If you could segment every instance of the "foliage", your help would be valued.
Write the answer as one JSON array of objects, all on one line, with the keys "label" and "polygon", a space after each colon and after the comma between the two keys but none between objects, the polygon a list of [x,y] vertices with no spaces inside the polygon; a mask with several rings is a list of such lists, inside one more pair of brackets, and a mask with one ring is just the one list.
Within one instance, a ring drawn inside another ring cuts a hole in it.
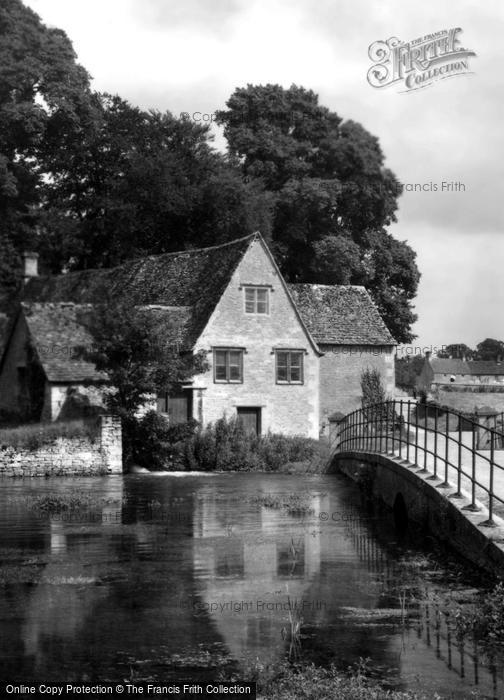
[{"label": "foliage", "polygon": [[381,375],[378,369],[374,368],[368,368],[362,372],[360,381],[362,393],[362,406],[364,407],[379,403],[383,403],[386,399],[386,395],[381,380]]},{"label": "foliage", "polygon": [[68,135],[78,133],[88,111],[89,77],[85,70],[75,62],[75,54],[68,38],[62,30],[44,26],[36,14],[19,0],[3,0],[0,6],[0,244],[6,254],[0,265],[0,304],[4,305],[19,283],[20,251],[36,244],[36,227],[43,183],[49,175],[57,179],[58,173],[52,171],[48,158],[63,149]]},{"label": "foliage", "polygon": [[416,380],[421,372],[424,361],[424,357],[421,355],[408,356],[401,358],[396,358],[395,363],[395,381],[397,386],[407,391],[412,392],[416,389]]},{"label": "foliage", "polygon": [[96,440],[96,421],[74,420],[76,421],[29,424],[16,427],[4,428],[0,429],[0,446],[8,447],[12,447],[16,449],[26,449],[31,451],[53,443],[59,438],[72,439],[77,438],[88,439],[92,441]]},{"label": "foliage", "polygon": [[268,202],[260,183],[245,183],[237,168],[226,158],[211,148],[208,126],[186,119],[177,119],[168,112],[145,111],[130,105],[119,96],[93,95],[93,115],[76,139],[71,133],[65,156],[52,165],[56,170],[63,169],[70,156],[72,164],[58,180],[48,182],[45,188],[46,203],[41,241],[46,259],[55,273],[67,268],[109,267],[134,257],[180,250],[190,246],[202,247],[224,242],[261,228],[268,232]]},{"label": "foliage", "polygon": [[401,192],[401,187],[392,172],[384,167],[384,158],[378,140],[357,123],[343,120],[335,113],[320,105],[315,92],[293,85],[288,89],[269,84],[237,88],[227,102],[227,109],[217,112],[218,122],[223,125],[230,155],[241,160],[243,173],[248,180],[261,182],[274,195],[271,244],[283,273],[289,281],[335,284],[362,284],[367,287],[392,333],[399,342],[409,342],[412,337],[410,327],[416,318],[411,306],[419,281],[414,252],[406,243],[393,238],[384,228],[396,221],[397,197]]},{"label": "foliage", "polygon": [[455,617],[457,635],[460,639],[468,636],[476,639],[491,651],[504,649],[504,585],[501,581],[489,592],[470,609],[459,609]]},{"label": "foliage", "polygon": [[463,343],[459,343],[455,344],[450,344],[445,346],[443,350],[438,351],[437,355],[439,358],[443,358],[464,359],[469,360],[474,359],[475,353],[470,347]]},{"label": "foliage", "polygon": [[144,435],[152,429],[155,433],[163,429],[160,421],[155,422],[150,415],[143,426],[137,415],[140,409],[160,392],[168,392],[184,381],[207,368],[205,353],[181,352],[182,326],[166,312],[137,305],[133,296],[126,295],[120,299],[112,297],[107,290],[103,290],[103,302],[95,306],[92,313],[82,315],[81,321],[87,325],[93,340],[92,348],[82,349],[83,356],[94,363],[98,371],[104,372],[111,386],[104,399],[107,407],[111,412],[121,417],[123,425],[123,459],[126,465],[133,459],[133,444],[139,445],[135,436],[137,431]]},{"label": "foliage", "polygon": [[476,346],[476,359],[481,360],[499,361],[504,359],[504,342],[490,338],[487,338]]},{"label": "foliage", "polygon": [[312,505],[313,497],[309,494],[301,494],[293,493],[291,494],[275,495],[269,494],[252,497],[251,502],[261,506],[273,509],[284,509],[290,514],[296,515],[299,514],[312,514],[315,512]]},{"label": "foliage", "polygon": [[295,698],[302,700],[423,700],[432,699],[432,695],[419,694],[409,691],[405,692],[386,690],[376,681],[369,677],[369,670],[364,660],[355,667],[349,668],[346,673],[339,670],[335,665],[325,668],[306,663],[289,664],[285,662],[273,665],[257,663],[249,668],[247,679],[257,682],[258,694],[267,700],[291,700]]},{"label": "foliage", "polygon": [[194,433],[198,423],[193,420],[183,424],[170,426],[169,422],[167,417],[154,411],[148,411],[136,424],[133,432],[132,461],[140,466],[152,470],[165,470],[173,460],[174,456],[180,448],[177,444],[189,439]]},{"label": "foliage", "polygon": [[186,460],[187,468],[207,471],[222,470],[253,471],[251,470],[270,471],[278,470],[289,463],[311,460],[316,453],[316,441],[298,436],[291,437],[269,433],[261,437],[245,431],[242,421],[233,417],[228,420],[225,416],[195,435],[186,445]]}]

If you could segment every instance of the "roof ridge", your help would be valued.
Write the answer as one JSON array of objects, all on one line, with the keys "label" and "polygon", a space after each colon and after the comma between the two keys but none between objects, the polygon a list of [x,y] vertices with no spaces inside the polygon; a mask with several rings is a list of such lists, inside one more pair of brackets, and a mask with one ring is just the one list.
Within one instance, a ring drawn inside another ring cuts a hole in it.
[{"label": "roof ridge", "polygon": [[352,289],[363,290],[369,293],[367,289],[364,285],[358,285],[336,284],[327,284],[304,282],[286,282],[290,286],[307,286],[320,288],[335,289],[335,288],[342,289]]},{"label": "roof ridge", "polygon": [[223,243],[205,247],[175,251],[167,252],[154,255],[146,255],[128,259],[123,261],[119,264],[112,267],[89,268],[73,270],[55,275],[41,275],[40,278],[50,278],[67,277],[71,275],[91,274],[96,272],[105,273],[111,272],[132,264],[147,260],[152,260],[171,257],[179,255],[187,255],[200,253],[204,251],[211,251],[224,248],[230,246],[243,242],[248,239],[252,241],[262,234],[258,231],[256,231],[251,234]]}]

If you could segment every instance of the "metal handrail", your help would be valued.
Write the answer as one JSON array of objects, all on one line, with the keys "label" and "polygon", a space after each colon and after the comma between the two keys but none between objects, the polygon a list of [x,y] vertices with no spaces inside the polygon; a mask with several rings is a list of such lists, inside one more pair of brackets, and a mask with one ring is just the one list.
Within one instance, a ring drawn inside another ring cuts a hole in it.
[{"label": "metal handrail", "polygon": [[[429,479],[433,481],[443,479],[442,483],[435,484],[439,488],[451,488],[448,478],[449,467],[455,469],[457,476],[456,491],[449,497],[461,499],[461,478],[466,477],[471,482],[471,503],[463,508],[475,512],[481,510],[476,501],[476,487],[482,489],[488,496],[489,519],[479,524],[492,527],[496,525],[493,517],[495,501],[504,505],[504,493],[500,496],[494,492],[495,469],[504,470],[504,466],[495,462],[495,448],[502,440],[502,432],[470,418],[458,411],[404,400],[391,400],[368,405],[347,414],[339,423],[333,452],[353,451],[378,453],[398,456],[410,468],[419,467],[421,473],[430,473],[427,467],[428,455],[432,456],[433,472]],[[476,436],[479,430],[490,435],[490,448],[488,456],[477,449]],[[488,462],[489,470],[488,484],[482,483],[477,477],[476,458]],[[461,420],[472,426],[471,446],[463,443]],[[450,416],[456,417],[458,421],[457,430],[450,431]],[[456,462],[450,461],[450,445],[456,445]],[[444,454],[438,451],[439,436],[445,439]],[[470,471],[466,471],[463,462],[469,452]],[[429,410],[434,412],[433,426],[429,426]],[[424,407],[424,417],[419,416],[419,407]],[[424,430],[423,441],[419,435],[419,430]],[[414,462],[409,461],[414,450]],[[433,438],[429,447],[428,435]],[[445,418],[439,422],[440,415]]]}]

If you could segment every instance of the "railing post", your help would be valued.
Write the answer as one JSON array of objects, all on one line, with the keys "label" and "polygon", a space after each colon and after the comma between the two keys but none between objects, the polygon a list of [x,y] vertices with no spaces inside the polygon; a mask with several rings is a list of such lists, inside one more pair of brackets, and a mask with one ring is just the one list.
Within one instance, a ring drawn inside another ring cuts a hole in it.
[{"label": "railing post", "polygon": [[438,448],[438,423],[439,411],[438,406],[435,406],[434,425],[434,471],[433,475],[428,480],[438,480],[437,473]]},{"label": "railing post", "polygon": [[388,453],[388,449],[389,431],[389,413],[388,402],[387,402],[383,405],[385,405],[385,413],[386,411],[385,419],[386,423],[385,430],[385,453],[389,454]]},{"label": "railing post", "polygon": [[489,507],[488,505],[489,515],[488,520],[479,524],[488,527],[496,527],[497,525],[493,519],[493,505],[494,495],[493,491],[494,485],[494,476],[495,438],[497,437],[495,429],[490,429],[490,458],[489,493]]},{"label": "railing post", "polygon": [[475,490],[476,486],[475,482],[476,462],[476,429],[477,424],[473,421],[472,424],[473,428],[472,433],[472,445],[471,452],[472,460],[471,483],[471,504],[463,507],[463,510],[468,510],[474,512],[481,510],[475,503]]},{"label": "railing post", "polygon": [[462,439],[461,414],[458,417],[458,448],[457,463],[456,467],[457,471],[457,490],[454,494],[450,494],[450,498],[462,498],[461,487],[461,473],[462,469],[461,465],[462,455]]},{"label": "railing post", "polygon": [[411,403],[408,398],[407,406],[406,433],[406,459],[409,463],[410,453],[410,415]]},{"label": "railing post", "polygon": [[416,403],[415,414],[415,465],[418,465],[418,445],[419,431],[418,422],[419,416],[418,403]]},{"label": "railing post", "polygon": [[403,403],[402,398],[399,402],[399,456],[401,460],[402,458],[402,434],[401,425],[403,418]]},{"label": "railing post", "polygon": [[433,478],[437,478],[437,458],[438,436],[438,407],[436,404],[435,408],[434,431],[434,471]]},{"label": "railing post", "polygon": [[444,473],[444,482],[438,485],[439,488],[450,488],[450,484],[448,480],[448,475],[449,453],[449,423],[450,413],[448,410],[446,414],[445,437],[445,453],[444,460],[445,464]]},{"label": "railing post", "polygon": [[423,467],[418,471],[421,473],[428,473],[427,464],[427,405],[425,404],[424,427],[424,441],[423,450],[424,454],[423,455]]}]

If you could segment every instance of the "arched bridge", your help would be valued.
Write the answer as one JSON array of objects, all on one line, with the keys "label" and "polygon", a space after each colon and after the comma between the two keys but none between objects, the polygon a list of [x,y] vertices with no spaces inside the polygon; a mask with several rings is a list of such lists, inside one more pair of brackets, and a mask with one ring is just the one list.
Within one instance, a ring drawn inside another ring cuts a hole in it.
[{"label": "arched bridge", "polygon": [[478,416],[468,417],[455,411],[412,401],[394,400],[366,406],[343,417],[331,438],[331,459],[328,469],[342,471],[356,481],[371,495],[381,499],[393,509],[398,525],[406,525],[409,520],[419,523],[440,539],[446,541],[468,559],[497,575],[504,575],[504,433],[495,422]]}]

